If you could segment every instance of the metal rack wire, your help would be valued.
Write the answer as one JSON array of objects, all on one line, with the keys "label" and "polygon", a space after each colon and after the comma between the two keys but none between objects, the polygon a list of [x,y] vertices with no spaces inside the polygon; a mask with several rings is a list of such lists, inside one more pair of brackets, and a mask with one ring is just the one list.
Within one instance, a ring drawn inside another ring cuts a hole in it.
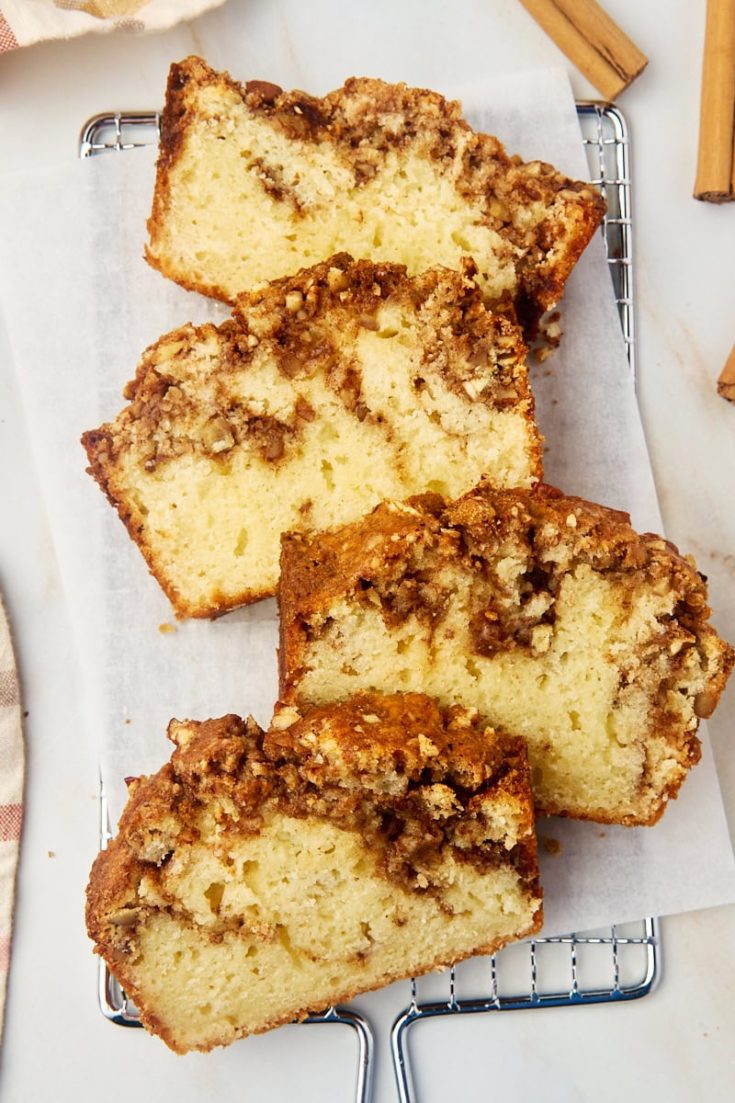
[{"label": "metal rack wire", "polygon": [[610,105],[591,103],[577,103],[577,110],[590,172],[590,181],[599,187],[607,203],[607,210],[602,229],[602,234],[619,312],[621,326],[631,373],[636,379],[636,351],[633,283],[632,216],[630,160],[630,143],[627,125],[623,116],[618,109]]},{"label": "metal rack wire", "polygon": [[409,1029],[417,1023],[441,1016],[618,1002],[640,998],[652,991],[660,972],[660,944],[656,920],[647,920],[582,934],[535,939],[509,947],[487,959],[485,968],[486,984],[482,995],[463,997],[462,965],[452,968],[444,982],[445,992],[442,997],[427,1000],[422,997],[423,978],[412,981],[412,1001],[394,1020],[391,1036],[392,1055],[400,1103],[415,1103],[407,1037]]},{"label": "metal rack wire", "polygon": [[[437,1016],[619,1002],[640,998],[653,990],[660,973],[660,937],[656,921],[648,919],[599,931],[532,940],[509,947],[490,958],[459,966],[442,975],[412,981],[410,1004],[396,1017],[390,1038],[399,1099],[403,1103],[415,1103],[408,1049],[408,1032],[415,1024]],[[609,208],[601,231],[617,302],[630,370],[635,381],[636,357],[632,255],[632,222],[629,139],[625,119],[614,106],[579,102],[577,108],[591,179],[601,190]],[[80,135],[80,156],[85,157],[156,144],[160,117],[156,112],[114,112],[97,115],[86,123]],[[355,1103],[369,1103],[374,1050],[371,1029],[365,1018],[350,1010],[332,1008],[306,1022],[347,1025],[357,1032],[358,1060]],[[99,977],[99,1003],[104,1016],[120,1026],[140,1026],[136,1010],[102,962]],[[106,803],[102,792],[100,830],[101,847],[109,840]]]}]

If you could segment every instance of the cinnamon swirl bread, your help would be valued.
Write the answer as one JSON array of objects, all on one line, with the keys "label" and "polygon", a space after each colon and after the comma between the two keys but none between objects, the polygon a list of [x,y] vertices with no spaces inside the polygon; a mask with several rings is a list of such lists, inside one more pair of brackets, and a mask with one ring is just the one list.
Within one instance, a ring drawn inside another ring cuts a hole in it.
[{"label": "cinnamon swirl bread", "polygon": [[152,777],[134,780],[117,835],[94,863],[87,895],[87,925],[96,948],[139,1009],[144,1025],[176,1051],[206,1050],[296,1019],[402,977],[432,970],[538,931],[542,916],[527,760],[523,740],[496,735],[465,709],[442,710],[424,696],[362,696],[300,716],[292,709],[279,710],[268,733],[234,715],[201,723],[171,721],[169,735],[177,746],[170,763]]},{"label": "cinnamon swirl bread", "polygon": [[179,616],[211,616],[274,593],[277,581],[280,533],[306,525],[321,527],[354,520],[383,499],[434,489],[457,496],[487,472],[500,485],[532,485],[541,476],[541,451],[525,363],[525,349],[518,327],[486,309],[469,264],[463,273],[437,267],[410,279],[402,266],[355,261],[343,253],[318,266],[239,297],[235,318],[220,325],[186,326],[162,338],[146,352],[126,396],[130,401],[114,421],[84,435],[90,470],[119,513]]},{"label": "cinnamon swirl bread", "polygon": [[486,482],[450,504],[437,496],[384,504],[358,523],[325,533],[289,534],[284,538],[280,589],[282,697],[302,708],[368,689],[382,692],[421,689],[447,704],[457,702],[479,709],[497,728],[524,736],[528,744],[536,806],[542,812],[620,824],[654,824],[699,758],[698,721],[712,712],[727,679],[735,653],[709,626],[706,587],[693,563],[661,537],[636,534],[626,515],[541,486],[535,490],[495,490]]},{"label": "cinnamon swirl bread", "polygon": [[508,156],[497,138],[474,132],[461,117],[460,106],[433,92],[371,79],[353,79],[321,99],[259,80],[240,85],[226,73],[215,72],[202,59],[190,57],[171,67],[161,126],[160,151],[147,251],[149,263],[186,287],[233,303],[237,294],[261,282],[288,275],[344,250],[358,258],[404,263],[412,275],[438,264],[459,268],[462,257],[474,258],[482,291],[492,303],[514,300],[525,314],[536,315],[559,301],[569,274],[601,220],[605,204],[593,186],[569,179],[545,163]]}]

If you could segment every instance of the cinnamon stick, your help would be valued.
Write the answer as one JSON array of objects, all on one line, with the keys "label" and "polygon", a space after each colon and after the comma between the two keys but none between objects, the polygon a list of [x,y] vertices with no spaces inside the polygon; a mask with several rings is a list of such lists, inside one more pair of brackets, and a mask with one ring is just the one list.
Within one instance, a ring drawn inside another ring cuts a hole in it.
[{"label": "cinnamon stick", "polygon": [[734,156],[735,104],[735,0],[708,0],[707,9],[701,92],[698,161],[694,192],[695,198],[718,203],[730,200],[735,196],[735,160]]},{"label": "cinnamon stick", "polygon": [[719,377],[717,386],[718,392],[723,398],[735,403],[735,345],[733,347],[727,361]]},{"label": "cinnamon stick", "polygon": [[572,62],[600,92],[606,100],[612,101],[642,72],[649,60],[624,33],[595,0],[520,0],[523,5]]}]

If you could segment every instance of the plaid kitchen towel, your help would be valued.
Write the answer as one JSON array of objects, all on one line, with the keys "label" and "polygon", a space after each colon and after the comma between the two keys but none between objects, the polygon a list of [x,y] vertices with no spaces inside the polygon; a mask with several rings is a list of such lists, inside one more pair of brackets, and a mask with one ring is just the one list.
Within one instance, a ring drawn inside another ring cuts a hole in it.
[{"label": "plaid kitchen towel", "polygon": [[207,10],[222,4],[225,0],[0,0],[0,53],[48,39],[68,38],[91,32],[104,32],[119,28],[134,32],[163,30],[180,21],[192,19]]},{"label": "plaid kitchen towel", "polygon": [[23,808],[24,755],[19,684],[6,613],[0,596],[0,1035],[3,1022],[11,940],[15,883],[18,860]]}]

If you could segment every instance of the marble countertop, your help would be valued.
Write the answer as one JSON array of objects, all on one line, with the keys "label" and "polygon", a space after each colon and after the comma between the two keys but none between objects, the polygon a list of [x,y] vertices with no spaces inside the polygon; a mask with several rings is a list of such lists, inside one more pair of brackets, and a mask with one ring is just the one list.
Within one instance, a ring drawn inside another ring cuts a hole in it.
[{"label": "marble countertop", "polygon": [[[3,1101],[34,1101],[223,1100],[350,1099],[356,1051],[349,1031],[291,1026],[212,1056],[173,1057],[156,1039],[107,1025],[95,1005],[96,966],[84,933],[81,896],[97,841],[95,754],[85,730],[73,644],[5,335],[0,324],[0,513],[0,579],[16,635],[27,716],[28,770],[25,825],[0,1080]],[[708,577],[715,622],[722,635],[735,640],[735,407],[716,396],[716,379],[734,340],[735,204],[717,207],[693,201],[704,6],[608,0],[605,6],[651,59],[647,70],[619,100],[632,131],[640,406],[668,537],[695,556]],[[81,123],[102,110],[158,106],[170,61],[194,52],[239,76],[260,77],[322,93],[355,73],[438,87],[459,85],[472,76],[568,63],[515,0],[474,0],[354,3],[230,0],[221,8],[159,36],[137,37],[120,33],[42,45],[0,57],[0,146],[3,172],[75,159]],[[637,1003],[445,1020],[417,1028],[414,1054],[420,1103],[449,1098],[565,1101],[667,1098],[674,1103],[697,1099],[722,1102],[732,1096],[735,964],[728,950],[735,932],[735,906],[667,918],[663,923],[664,969],[656,992]],[[731,754],[735,686],[731,686],[710,726],[726,808],[735,829],[735,755]],[[386,1059],[387,1039],[381,1039],[375,1098],[382,1102],[396,1098]],[[595,99],[595,91],[570,68],[577,97]],[[38,302],[39,324],[54,324]]]}]

